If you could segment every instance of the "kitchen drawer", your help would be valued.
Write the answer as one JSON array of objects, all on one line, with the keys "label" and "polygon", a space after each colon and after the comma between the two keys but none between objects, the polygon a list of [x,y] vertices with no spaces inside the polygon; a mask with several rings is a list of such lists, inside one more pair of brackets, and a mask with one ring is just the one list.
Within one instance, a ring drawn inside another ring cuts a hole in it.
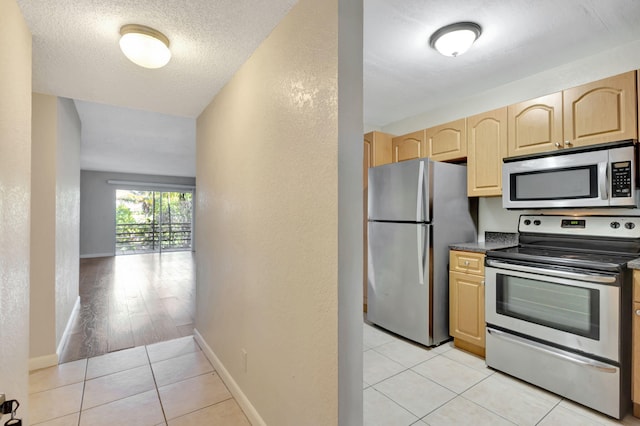
[{"label": "kitchen drawer", "polygon": [[484,259],[485,255],[482,253],[451,250],[450,253],[450,271],[460,272],[464,273],[484,276]]}]

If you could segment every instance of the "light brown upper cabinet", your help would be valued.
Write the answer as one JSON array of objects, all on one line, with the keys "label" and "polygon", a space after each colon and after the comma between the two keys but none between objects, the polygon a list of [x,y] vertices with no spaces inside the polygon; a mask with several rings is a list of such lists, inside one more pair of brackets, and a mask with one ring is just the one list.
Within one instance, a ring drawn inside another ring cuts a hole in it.
[{"label": "light brown upper cabinet", "polygon": [[529,154],[554,150],[562,147],[561,143],[562,139],[562,92],[553,94],[515,104],[508,107],[508,156],[513,156]]},{"label": "light brown upper cabinet", "polygon": [[368,168],[384,164],[392,163],[392,158],[391,154],[392,150],[392,142],[393,135],[377,131],[374,131],[364,134],[364,146],[365,168]]},{"label": "light brown upper cabinet", "polygon": [[636,106],[638,96],[637,89],[636,71],[615,76],[531,100],[519,103],[508,107],[509,121],[508,156],[521,155],[628,139],[637,139],[638,131],[637,127],[638,121]]},{"label": "light brown upper cabinet", "polygon": [[392,161],[397,162],[424,157],[428,155],[426,148],[426,142],[425,130],[422,130],[392,138]]},{"label": "light brown upper cabinet", "polygon": [[426,139],[429,152],[428,157],[433,160],[438,161],[445,161],[463,159],[467,157],[466,120],[467,119],[463,118],[449,123],[426,129]]},{"label": "light brown upper cabinet", "polygon": [[467,118],[467,180],[468,196],[497,196],[502,194],[502,160],[507,154],[507,106],[499,109],[480,114]]},{"label": "light brown upper cabinet", "polygon": [[564,147],[582,146],[628,139],[637,139],[637,122],[636,101],[637,97],[636,80],[636,73],[633,71],[563,91],[564,107]]}]

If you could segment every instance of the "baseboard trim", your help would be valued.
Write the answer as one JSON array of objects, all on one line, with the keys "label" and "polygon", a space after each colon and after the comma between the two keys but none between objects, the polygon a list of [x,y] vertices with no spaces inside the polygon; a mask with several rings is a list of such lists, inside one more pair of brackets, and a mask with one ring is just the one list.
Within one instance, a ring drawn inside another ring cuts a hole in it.
[{"label": "baseboard trim", "polygon": [[58,354],[54,353],[55,354],[43,355],[45,356],[34,357],[29,359],[28,364],[29,371],[32,371],[44,368],[55,366],[58,364]]},{"label": "baseboard trim", "polygon": [[194,337],[206,356],[212,364],[216,371],[219,375],[244,412],[251,424],[255,426],[266,426],[266,422],[261,417],[258,412],[243,392],[239,386],[207,343],[197,329],[194,329]]},{"label": "baseboard trim", "polygon": [[90,258],[107,257],[111,257],[115,256],[115,253],[111,252],[112,253],[102,253],[88,254],[84,254],[80,255],[80,258]]},{"label": "baseboard trim", "polygon": [[74,322],[78,314],[80,306],[80,296],[78,296],[66,325],[65,329],[59,343],[57,347],[56,354],[58,359],[59,359],[69,338],[70,332]]}]

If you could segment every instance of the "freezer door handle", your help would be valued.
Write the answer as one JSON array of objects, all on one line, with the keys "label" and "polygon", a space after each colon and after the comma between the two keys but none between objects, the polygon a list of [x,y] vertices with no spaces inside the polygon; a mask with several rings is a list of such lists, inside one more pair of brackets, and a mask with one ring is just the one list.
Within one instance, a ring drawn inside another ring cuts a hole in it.
[{"label": "freezer door handle", "polygon": [[419,222],[424,220],[423,211],[423,202],[424,170],[424,161],[419,161],[419,170],[417,191],[416,210],[416,221]]},{"label": "freezer door handle", "polygon": [[423,258],[424,242],[423,231],[424,225],[417,225],[417,244],[418,264],[418,268],[419,284],[424,286],[424,269]]}]

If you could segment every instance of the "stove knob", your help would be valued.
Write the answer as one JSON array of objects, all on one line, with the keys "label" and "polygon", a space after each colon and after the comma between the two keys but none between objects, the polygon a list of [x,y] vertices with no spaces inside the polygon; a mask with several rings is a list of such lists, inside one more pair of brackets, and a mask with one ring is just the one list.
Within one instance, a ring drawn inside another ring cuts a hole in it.
[{"label": "stove knob", "polygon": [[626,223],[625,224],[625,228],[630,230],[635,228],[635,224],[632,222],[628,222]]},{"label": "stove knob", "polygon": [[534,220],[533,224],[534,222],[534,226],[535,225],[537,226],[541,224],[541,221],[539,220]]},{"label": "stove knob", "polygon": [[615,221],[614,221],[610,223],[610,227],[614,229],[616,229],[620,227],[620,223]]},{"label": "stove knob", "polygon": [[531,224],[531,220],[527,219],[525,220],[524,221],[524,225],[528,225],[527,226]]}]

